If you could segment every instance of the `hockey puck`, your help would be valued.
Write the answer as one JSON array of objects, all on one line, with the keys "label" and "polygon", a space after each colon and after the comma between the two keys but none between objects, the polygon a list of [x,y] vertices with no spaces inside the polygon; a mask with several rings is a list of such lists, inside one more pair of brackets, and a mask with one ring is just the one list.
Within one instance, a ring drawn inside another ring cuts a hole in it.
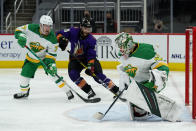
[{"label": "hockey puck", "polygon": [[96,113],[92,116],[96,119],[99,120],[103,119],[104,115],[103,113],[99,112]]}]

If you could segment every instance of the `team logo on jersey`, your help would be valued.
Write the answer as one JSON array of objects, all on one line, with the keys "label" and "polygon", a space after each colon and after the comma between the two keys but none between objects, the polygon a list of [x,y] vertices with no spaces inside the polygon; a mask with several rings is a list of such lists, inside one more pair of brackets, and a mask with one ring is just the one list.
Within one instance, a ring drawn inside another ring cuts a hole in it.
[{"label": "team logo on jersey", "polygon": [[130,76],[134,78],[136,74],[136,72],[138,68],[133,66],[130,64],[128,64],[128,65],[124,67],[124,71]]},{"label": "team logo on jersey", "polygon": [[31,42],[30,44],[30,48],[35,52],[39,52],[44,49],[46,49],[42,46],[41,45],[39,42]]},{"label": "team logo on jersey", "polygon": [[78,41],[78,43],[75,43],[74,54],[75,56],[82,55],[84,54],[83,47],[84,46],[79,44],[81,43]]}]

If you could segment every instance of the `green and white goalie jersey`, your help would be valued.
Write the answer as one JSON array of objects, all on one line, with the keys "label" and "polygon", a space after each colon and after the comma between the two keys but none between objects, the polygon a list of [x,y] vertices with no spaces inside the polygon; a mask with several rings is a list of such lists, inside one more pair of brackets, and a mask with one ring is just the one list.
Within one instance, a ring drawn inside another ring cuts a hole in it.
[{"label": "green and white goalie jersey", "polygon": [[153,45],[142,43],[138,43],[137,46],[136,50],[126,57],[125,56],[121,56],[119,61],[120,61],[121,64],[117,67],[119,71],[121,71],[127,74],[131,77],[136,81],[142,84],[147,87],[152,89],[156,89],[154,82],[149,82],[150,76],[150,70],[156,69],[160,71],[165,71],[168,77],[169,70],[168,66],[157,53],[156,53],[154,48]]}]

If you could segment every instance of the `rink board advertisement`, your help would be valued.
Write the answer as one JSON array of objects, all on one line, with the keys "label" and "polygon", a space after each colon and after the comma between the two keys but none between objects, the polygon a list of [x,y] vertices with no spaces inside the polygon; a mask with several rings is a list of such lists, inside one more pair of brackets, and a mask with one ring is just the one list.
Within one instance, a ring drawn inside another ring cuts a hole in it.
[{"label": "rink board advertisement", "polygon": [[[161,57],[167,62],[169,62],[169,66],[173,64],[179,64],[181,67],[182,63],[184,66],[185,58],[185,34],[132,34],[134,42],[153,44],[156,50]],[[16,39],[15,39],[14,35],[0,35],[0,67],[5,68],[14,67],[12,68],[20,67],[23,63],[27,51],[19,46]],[[96,46],[98,60],[99,59],[100,60],[103,67],[104,68],[115,68],[118,63],[118,58],[117,53],[115,49],[115,43],[114,41],[116,37],[116,34],[95,34],[94,36],[97,40],[97,48]],[[69,55],[66,51],[62,51],[58,48],[57,65],[59,67],[67,67],[68,55]],[[68,45],[67,49],[71,48]]]}]

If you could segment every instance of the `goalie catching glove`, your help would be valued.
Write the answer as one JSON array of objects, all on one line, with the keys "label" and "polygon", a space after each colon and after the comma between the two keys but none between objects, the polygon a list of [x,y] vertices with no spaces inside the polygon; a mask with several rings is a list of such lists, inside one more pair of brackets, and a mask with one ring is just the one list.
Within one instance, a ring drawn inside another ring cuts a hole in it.
[{"label": "goalie catching glove", "polygon": [[18,37],[18,44],[23,48],[26,46],[27,38],[25,34],[24,33],[20,33]]},{"label": "goalie catching glove", "polygon": [[166,83],[167,79],[167,73],[165,71],[161,71],[156,69],[151,70],[149,71],[150,75],[150,77],[149,82],[154,81],[154,85],[156,85],[154,87],[156,92],[158,93],[165,88]]},{"label": "goalie catching glove", "polygon": [[60,34],[58,36],[57,34],[57,39],[59,43],[59,46],[63,52],[65,50],[67,46],[69,41],[67,40],[69,39],[67,39],[63,36]]}]

